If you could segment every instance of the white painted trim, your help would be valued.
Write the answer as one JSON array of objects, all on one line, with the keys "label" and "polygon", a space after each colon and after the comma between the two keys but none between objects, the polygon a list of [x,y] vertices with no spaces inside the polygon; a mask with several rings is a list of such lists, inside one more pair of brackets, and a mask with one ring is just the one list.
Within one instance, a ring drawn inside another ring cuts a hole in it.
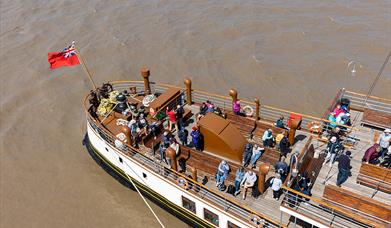
[{"label": "white painted trim", "polygon": [[331,227],[324,224],[312,219],[301,214],[295,211],[283,206],[280,206],[280,210],[299,219],[309,223],[313,225],[322,228],[324,228]]}]

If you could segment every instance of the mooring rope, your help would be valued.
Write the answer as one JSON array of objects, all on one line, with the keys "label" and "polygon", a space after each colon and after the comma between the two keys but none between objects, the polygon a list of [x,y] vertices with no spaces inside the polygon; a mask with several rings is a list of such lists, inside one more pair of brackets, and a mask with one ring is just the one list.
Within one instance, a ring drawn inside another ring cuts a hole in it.
[{"label": "mooring rope", "polygon": [[[154,211],[146,200],[144,196],[142,195],[140,191],[131,178],[126,172],[123,166],[124,165],[121,165],[124,173],[126,175],[128,179],[134,187],[138,193],[141,198],[142,198],[144,202],[147,206],[158,222],[162,228],[166,228],[165,227]],[[129,169],[136,175],[135,171],[127,164],[126,164]],[[117,152],[113,150],[114,152],[115,153],[120,157],[118,153]]]}]

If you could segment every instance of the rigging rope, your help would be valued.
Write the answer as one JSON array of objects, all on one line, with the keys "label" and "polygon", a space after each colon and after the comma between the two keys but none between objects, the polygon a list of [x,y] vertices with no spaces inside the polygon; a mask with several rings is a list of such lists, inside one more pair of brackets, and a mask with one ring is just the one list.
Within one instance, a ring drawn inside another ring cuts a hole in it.
[{"label": "rigging rope", "polygon": [[[139,190],[137,186],[135,184],[131,178],[126,172],[123,166],[124,165],[121,165],[124,173],[127,177],[128,179],[134,187],[147,206],[158,222],[162,228],[166,228],[165,227],[161,221],[151,207]],[[134,170],[124,161],[128,168],[135,174],[136,174]],[[117,152],[113,150],[114,152],[115,153],[120,157],[118,153]]]}]

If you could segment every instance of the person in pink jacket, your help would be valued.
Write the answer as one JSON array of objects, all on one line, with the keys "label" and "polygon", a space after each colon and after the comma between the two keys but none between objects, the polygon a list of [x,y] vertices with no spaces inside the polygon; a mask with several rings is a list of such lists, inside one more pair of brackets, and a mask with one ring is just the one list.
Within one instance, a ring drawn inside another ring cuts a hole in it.
[{"label": "person in pink jacket", "polygon": [[233,112],[237,115],[241,115],[240,110],[241,109],[240,102],[239,100],[235,100],[237,101],[233,102]]}]

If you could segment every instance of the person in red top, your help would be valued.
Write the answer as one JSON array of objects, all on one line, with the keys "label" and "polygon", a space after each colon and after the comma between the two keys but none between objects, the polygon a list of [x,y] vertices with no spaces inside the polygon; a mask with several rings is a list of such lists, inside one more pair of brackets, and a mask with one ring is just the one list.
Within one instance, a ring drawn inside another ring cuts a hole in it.
[{"label": "person in red top", "polygon": [[172,131],[172,125],[176,125],[175,126],[177,129],[176,120],[176,116],[175,112],[171,109],[170,110],[168,106],[166,109],[166,114],[169,118],[169,131]]}]

